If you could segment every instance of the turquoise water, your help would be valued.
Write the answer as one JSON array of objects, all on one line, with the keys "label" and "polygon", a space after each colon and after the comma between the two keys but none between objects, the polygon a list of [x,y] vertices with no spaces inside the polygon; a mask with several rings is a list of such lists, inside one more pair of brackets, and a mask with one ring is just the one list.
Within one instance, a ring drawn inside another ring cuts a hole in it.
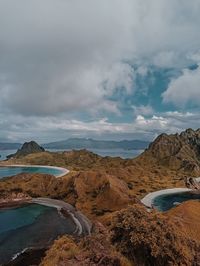
[{"label": "turquoise water", "polygon": [[42,167],[38,167],[34,166],[32,167],[0,167],[0,179],[4,177],[13,176],[20,173],[38,173],[51,174],[57,176],[61,174],[63,172],[59,169],[53,168]]},{"label": "turquoise water", "polygon": [[19,228],[33,223],[36,218],[45,211],[49,209],[47,207],[35,204],[31,204],[33,205],[28,205],[23,207],[14,209],[0,210],[0,234],[5,232]]},{"label": "turquoise water", "polygon": [[166,211],[185,201],[192,200],[200,200],[200,192],[199,194],[195,194],[190,192],[184,192],[180,193],[176,193],[167,195],[162,195],[155,198],[153,204],[156,209],[160,211]]},{"label": "turquoise water", "polygon": [[30,204],[14,209],[0,210],[0,265],[6,263],[10,261],[14,255],[29,247],[41,247],[45,246],[49,244],[55,239],[59,236],[66,234],[71,234],[74,232],[75,228],[73,221],[70,219],[63,218],[58,214],[57,209],[35,204]]}]

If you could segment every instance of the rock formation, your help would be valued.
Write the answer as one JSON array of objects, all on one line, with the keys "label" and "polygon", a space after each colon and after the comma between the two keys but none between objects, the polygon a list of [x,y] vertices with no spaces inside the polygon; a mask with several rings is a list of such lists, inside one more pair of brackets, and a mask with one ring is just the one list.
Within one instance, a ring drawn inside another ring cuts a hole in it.
[{"label": "rock formation", "polygon": [[195,175],[200,173],[200,129],[195,131],[191,129],[188,129],[180,134],[176,134],[172,135],[162,134],[158,136],[156,140],[150,144],[149,148],[146,150],[142,156],[146,160],[151,157],[159,164],[167,167],[172,170],[181,171]]},{"label": "rock formation", "polygon": [[45,150],[44,148],[40,146],[34,141],[29,141],[31,142],[25,142],[19,150],[18,148],[18,151],[14,154],[8,155],[7,157],[8,159],[13,157],[18,158],[25,156],[29,154],[36,153],[44,152]]}]

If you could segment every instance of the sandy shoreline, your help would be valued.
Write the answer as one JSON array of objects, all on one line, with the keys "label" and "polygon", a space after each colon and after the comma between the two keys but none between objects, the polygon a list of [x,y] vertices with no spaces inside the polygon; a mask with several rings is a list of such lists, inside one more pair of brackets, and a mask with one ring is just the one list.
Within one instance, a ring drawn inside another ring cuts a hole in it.
[{"label": "sandy shoreline", "polygon": [[47,198],[34,198],[30,201],[33,203],[34,203],[50,207],[54,207],[55,208],[65,216],[70,216],[76,226],[76,229],[74,233],[75,234],[80,236],[81,235],[87,235],[91,233],[92,225],[92,224],[87,217],[80,212],[76,210],[73,206],[63,201]]},{"label": "sandy shoreline", "polygon": [[72,220],[75,225],[76,228],[73,234],[76,235],[80,236],[84,236],[90,234],[92,229],[92,224],[88,218],[83,214],[79,211],[77,210],[71,205],[63,201],[53,199],[49,198],[25,198],[23,199],[7,201],[0,203],[0,210],[16,208],[23,206],[23,205],[32,204],[32,203],[49,207],[56,208],[60,214],[61,215],[66,218],[68,217]]},{"label": "sandy shoreline", "polygon": [[176,194],[174,193],[188,192],[192,191],[192,189],[186,188],[172,188],[170,189],[165,189],[153,192],[148,194],[141,200],[142,204],[143,204],[147,207],[149,208],[153,208],[153,203],[156,197],[163,195]]},{"label": "sandy shoreline", "polygon": [[54,166],[38,165],[32,165],[16,164],[12,164],[10,165],[0,165],[0,167],[28,167],[26,168],[31,167],[46,168],[52,169],[56,169],[62,172],[60,173],[62,174],[55,175],[55,177],[60,178],[58,177],[62,177],[66,175],[70,172],[68,169],[60,167]]}]

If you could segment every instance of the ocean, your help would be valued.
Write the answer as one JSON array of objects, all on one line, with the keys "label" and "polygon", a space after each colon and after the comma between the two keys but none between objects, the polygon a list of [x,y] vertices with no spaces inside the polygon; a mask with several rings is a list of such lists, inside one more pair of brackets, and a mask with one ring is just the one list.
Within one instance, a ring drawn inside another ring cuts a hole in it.
[{"label": "ocean", "polygon": [[[101,156],[106,157],[104,156],[116,157],[120,157],[124,159],[134,158],[141,154],[144,151],[142,150],[133,150],[115,149],[88,149],[91,151]],[[5,160],[7,155],[8,155],[12,154],[16,152],[16,150],[0,150],[0,156],[1,154],[0,160]],[[58,151],[59,152],[67,150],[68,149],[50,149],[48,150],[54,152]]]}]

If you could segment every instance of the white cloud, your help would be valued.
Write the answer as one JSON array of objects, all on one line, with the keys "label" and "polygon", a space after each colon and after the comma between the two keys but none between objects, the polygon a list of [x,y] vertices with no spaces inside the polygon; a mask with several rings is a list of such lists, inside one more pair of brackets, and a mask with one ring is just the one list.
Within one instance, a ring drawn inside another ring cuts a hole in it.
[{"label": "white cloud", "polygon": [[134,111],[134,115],[139,116],[137,115],[142,116],[144,116],[142,115],[147,116],[152,115],[154,112],[153,108],[151,108],[153,107],[149,105],[143,106],[145,105],[141,105],[139,106],[132,106],[132,107]]},{"label": "white cloud", "polygon": [[[200,1],[176,0],[142,0],[56,0],[0,0],[0,113],[0,128],[2,137],[13,140],[35,138],[61,139],[73,134],[103,135],[134,136],[150,138],[161,131],[176,131],[191,125],[195,128],[200,118],[196,115],[190,116],[190,120],[186,120],[187,116],[181,113],[154,114],[154,109],[150,105],[144,106],[140,103],[133,107],[134,115],[138,118],[131,123],[114,123],[110,120],[101,120],[100,114],[106,115],[103,111],[119,114],[120,98],[110,101],[117,88],[122,88],[127,95],[131,93],[139,93],[134,85],[135,74],[145,76],[149,70],[146,66],[153,64],[162,67],[180,66],[184,68],[187,63],[199,62],[200,37],[199,33],[200,19]],[[185,106],[189,101],[198,106],[200,101],[199,88],[199,68],[194,71],[185,70],[177,80],[172,81],[169,87],[163,95],[163,102],[171,102],[178,106]],[[87,112],[92,122],[83,122]],[[130,64],[140,65],[135,73]],[[193,124],[193,116],[198,121]]]},{"label": "white cloud", "polygon": [[[162,0],[143,1],[139,0],[104,0],[100,1],[96,0],[75,1],[33,0],[28,1],[24,0],[15,1],[11,0],[1,0],[0,5],[0,78],[0,89],[3,100],[4,108],[9,108],[14,112],[26,115],[51,115],[63,112],[99,109],[107,109],[108,105],[113,107],[108,110],[117,112],[117,103],[108,102],[105,98],[111,95],[115,86],[122,86],[128,94],[131,91],[134,79],[134,74],[128,64],[121,62],[141,62],[145,59],[150,62],[162,66],[168,66],[176,63],[177,59],[184,61],[193,60],[187,58],[188,53],[199,49],[200,43],[199,32],[200,18],[199,14],[200,4],[198,0],[182,0],[181,5],[179,0],[170,1]],[[145,70],[140,69],[144,75]]]},{"label": "white cloud", "polygon": [[7,117],[0,115],[0,124],[1,136],[0,140],[9,141],[17,141],[24,142],[33,139],[42,143],[59,140],[66,139],[70,137],[91,137],[101,139],[123,139],[127,138],[132,139],[143,139],[152,140],[159,134],[164,133],[173,133],[180,132],[189,127],[196,129],[200,122],[200,115],[197,113],[193,113],[185,112],[187,113],[175,112],[168,112],[166,113],[156,114],[149,116],[139,115],[130,123],[116,123],[111,122],[106,118],[88,121],[82,121],[77,119],[65,118],[62,116],[58,118],[52,117],[41,118],[33,117],[26,118],[20,115],[17,116],[7,115]]},{"label": "white cloud", "polygon": [[195,105],[200,106],[200,67],[196,68],[198,69],[193,70],[189,70],[187,69],[183,70],[183,71],[182,75],[178,77],[178,78],[171,81],[168,88],[163,94],[163,99],[164,103],[168,103],[170,102],[176,105],[176,106],[183,107],[187,105],[185,104],[191,103]]}]

